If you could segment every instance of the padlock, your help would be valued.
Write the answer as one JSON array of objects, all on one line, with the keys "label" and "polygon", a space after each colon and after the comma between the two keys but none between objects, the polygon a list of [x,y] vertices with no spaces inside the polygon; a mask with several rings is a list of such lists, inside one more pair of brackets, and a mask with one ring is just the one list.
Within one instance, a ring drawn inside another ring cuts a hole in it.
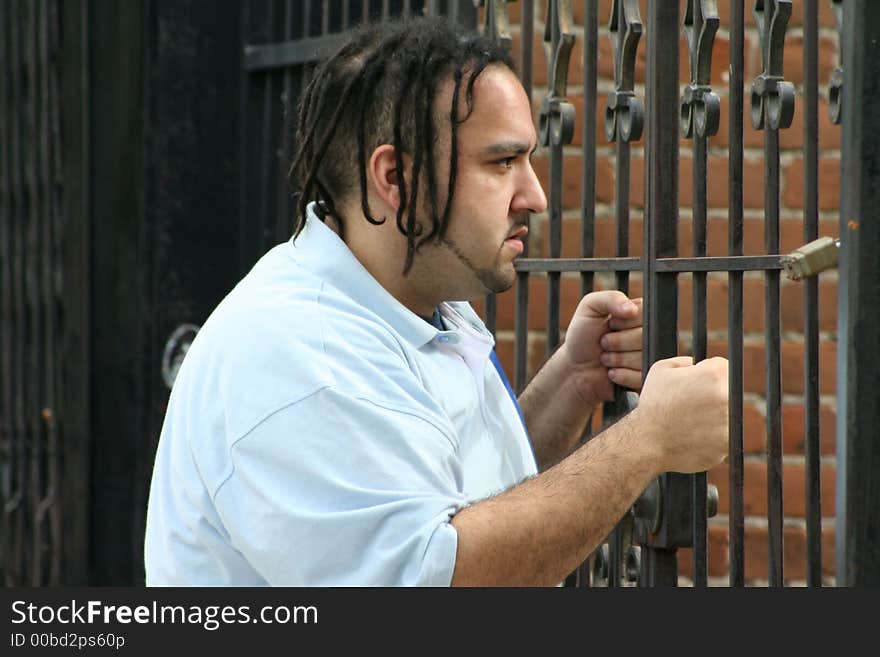
[{"label": "padlock", "polygon": [[839,256],[840,240],[826,236],[809,243],[782,257],[781,260],[783,268],[790,279],[798,281],[810,276],[814,276],[827,269],[837,266]]}]

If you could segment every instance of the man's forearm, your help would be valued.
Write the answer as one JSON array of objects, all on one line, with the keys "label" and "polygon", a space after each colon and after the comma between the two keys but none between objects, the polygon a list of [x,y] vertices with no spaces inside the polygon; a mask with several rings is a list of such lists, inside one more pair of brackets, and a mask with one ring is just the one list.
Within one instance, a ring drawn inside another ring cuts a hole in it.
[{"label": "man's forearm", "polygon": [[497,496],[463,509],[451,521],[458,534],[458,548],[452,585],[552,585],[561,581],[585,559],[607,535],[653,477],[659,475],[657,456],[646,447],[653,443],[643,434],[651,429],[635,412],[615,424],[547,471]]},{"label": "man's forearm", "polygon": [[536,456],[539,471],[543,471],[569,454],[579,442],[581,434],[590,415],[594,411],[599,400],[585,399],[577,390],[589,387],[580,382],[575,377],[591,377],[605,376],[604,368],[599,365],[593,370],[576,374],[566,366],[564,355],[559,349],[545,364],[520,395],[519,401]]}]

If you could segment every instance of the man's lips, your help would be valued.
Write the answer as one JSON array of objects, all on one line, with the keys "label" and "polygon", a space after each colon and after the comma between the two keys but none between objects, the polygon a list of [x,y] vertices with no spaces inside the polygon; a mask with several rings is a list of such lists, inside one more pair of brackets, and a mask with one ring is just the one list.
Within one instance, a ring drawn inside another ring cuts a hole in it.
[{"label": "man's lips", "polygon": [[522,240],[528,232],[528,228],[526,226],[522,226],[512,233],[511,233],[505,241],[505,243],[519,253],[521,253],[524,249],[524,244]]}]

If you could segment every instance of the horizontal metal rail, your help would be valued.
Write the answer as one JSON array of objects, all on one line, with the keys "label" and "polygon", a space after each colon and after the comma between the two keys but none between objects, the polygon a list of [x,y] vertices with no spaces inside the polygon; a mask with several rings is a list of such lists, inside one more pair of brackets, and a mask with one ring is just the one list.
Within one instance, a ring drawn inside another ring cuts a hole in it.
[{"label": "horizontal metal rail", "polygon": [[244,50],[244,58],[243,67],[245,71],[251,72],[275,69],[311,63],[317,61],[323,56],[341,45],[349,35],[348,33],[336,33],[319,36],[262,45],[245,45]]},{"label": "horizontal metal rail", "polygon": [[[669,273],[767,271],[781,270],[783,255],[775,255],[759,256],[738,256],[662,258],[656,260],[655,271]],[[638,257],[617,258],[526,258],[518,260],[515,264],[517,271],[524,272],[605,272],[642,271],[642,260]]]}]

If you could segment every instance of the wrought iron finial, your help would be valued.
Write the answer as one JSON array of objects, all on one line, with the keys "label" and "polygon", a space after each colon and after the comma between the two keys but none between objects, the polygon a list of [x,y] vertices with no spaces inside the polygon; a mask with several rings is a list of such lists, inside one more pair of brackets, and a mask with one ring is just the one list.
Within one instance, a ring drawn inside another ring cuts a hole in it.
[{"label": "wrought iron finial", "polygon": [[609,141],[636,141],[641,137],[644,121],[644,105],[634,94],[635,69],[637,46],[643,30],[639,9],[638,0],[614,0],[609,24],[614,56],[615,89],[608,96],[605,115],[605,132]]},{"label": "wrought iron finial", "polygon": [[473,0],[475,7],[485,7],[484,35],[489,37],[499,42],[509,49],[512,44],[512,39],[510,35],[509,23],[506,6],[508,2],[512,2],[516,0]]},{"label": "wrought iron finial", "polygon": [[794,113],[795,99],[795,90],[793,84],[783,79],[783,59],[785,34],[788,21],[792,11],[792,0],[756,0],[754,13],[761,41],[763,72],[752,82],[750,115],[753,128],[760,130],[766,127],[773,130],[790,127]]},{"label": "wrought iron finial", "polygon": [[544,40],[550,43],[551,52],[548,75],[550,90],[542,104],[539,126],[539,140],[542,146],[559,146],[570,143],[574,132],[575,113],[573,105],[566,101],[568,71],[570,57],[575,41],[571,0],[548,0]]},{"label": "wrought iron finial", "polygon": [[832,8],[836,22],[838,37],[838,51],[839,65],[831,72],[829,88],[829,111],[831,120],[833,124],[840,124],[842,116],[842,96],[844,77],[842,62],[843,34],[843,0],[831,0]]},{"label": "wrought iron finial", "polygon": [[715,35],[720,23],[716,0],[688,0],[683,25],[683,30],[687,38],[690,54],[690,83],[686,86],[682,95],[681,108],[681,132],[686,139],[696,136],[703,138],[716,134],[720,123],[720,99],[711,89],[711,62]]}]

